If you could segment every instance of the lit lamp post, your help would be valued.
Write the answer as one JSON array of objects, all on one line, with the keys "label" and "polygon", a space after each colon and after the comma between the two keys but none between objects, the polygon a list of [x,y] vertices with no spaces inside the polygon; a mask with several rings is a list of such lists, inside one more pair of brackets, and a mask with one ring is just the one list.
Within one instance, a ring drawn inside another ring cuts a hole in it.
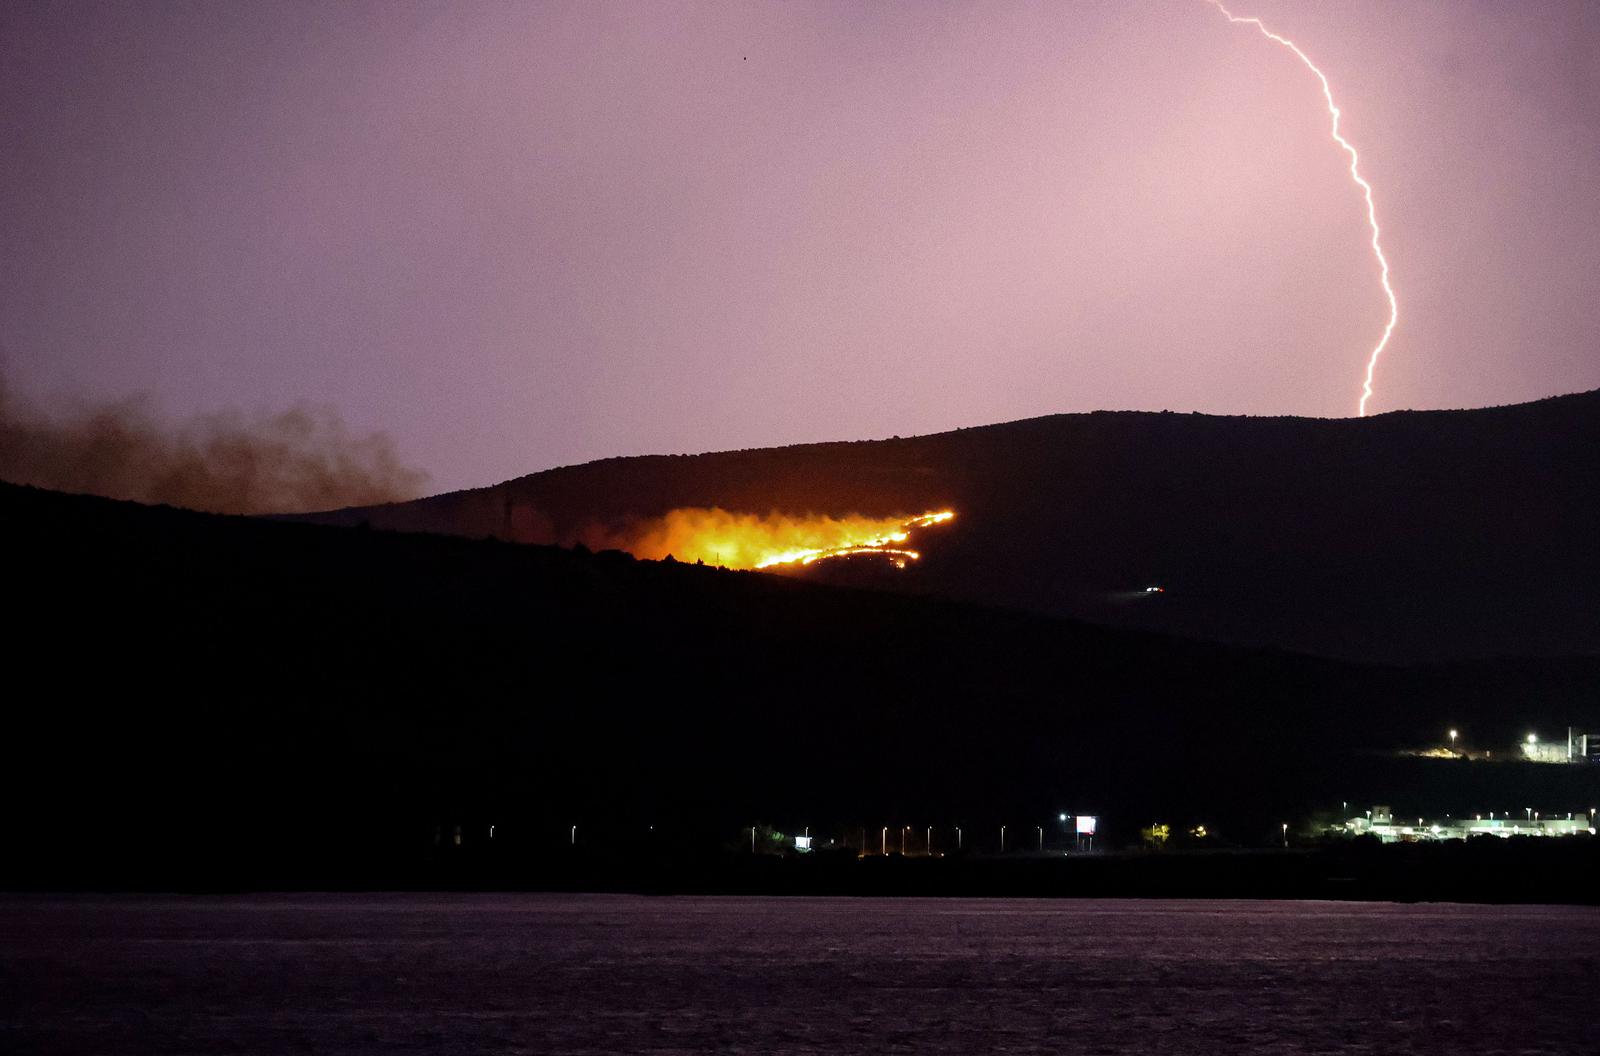
[{"label": "lit lamp post", "polygon": [[931,833],[932,827],[931,825],[927,827],[925,835],[925,853],[929,856],[931,856]]},{"label": "lit lamp post", "polygon": [[1456,752],[1456,744],[1458,737],[1458,731],[1455,729],[1450,729],[1448,732],[1452,753]]},{"label": "lit lamp post", "polygon": [[1282,841],[1283,848],[1287,848],[1287,823],[1281,823]]},{"label": "lit lamp post", "polygon": [[962,828],[956,825],[957,843],[958,851],[962,849]]},{"label": "lit lamp post", "polygon": [[884,826],[881,831],[880,844],[880,855],[886,855],[887,851],[886,848],[887,826]]},{"label": "lit lamp post", "polygon": [[907,837],[909,830],[909,826],[902,826],[902,856],[904,857],[907,852]]},{"label": "lit lamp post", "polygon": [[1005,840],[1006,826],[1002,825],[1000,829],[1000,850],[1003,854],[1005,847]]},{"label": "lit lamp post", "polygon": [[1036,826],[1038,837],[1038,850],[1042,853],[1043,831],[1042,826]]}]

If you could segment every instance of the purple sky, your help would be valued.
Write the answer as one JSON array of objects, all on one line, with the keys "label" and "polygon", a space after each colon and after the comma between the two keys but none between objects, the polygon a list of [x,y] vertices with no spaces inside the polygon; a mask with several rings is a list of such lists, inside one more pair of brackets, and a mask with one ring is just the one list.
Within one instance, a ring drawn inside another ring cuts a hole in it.
[{"label": "purple sky", "polygon": [[[332,401],[356,429],[386,428],[443,490],[597,457],[907,434],[1062,411],[1115,407],[1347,416],[1385,313],[1358,195],[1332,142],[1315,80],[1288,53],[1202,3],[879,4],[31,3],[0,4],[0,298],[0,342],[11,384],[28,395],[149,393],[167,413]],[[1402,313],[1369,409],[1484,405],[1600,386],[1600,5],[1584,3],[1234,3],[1298,42],[1330,77],[1376,197]]]}]

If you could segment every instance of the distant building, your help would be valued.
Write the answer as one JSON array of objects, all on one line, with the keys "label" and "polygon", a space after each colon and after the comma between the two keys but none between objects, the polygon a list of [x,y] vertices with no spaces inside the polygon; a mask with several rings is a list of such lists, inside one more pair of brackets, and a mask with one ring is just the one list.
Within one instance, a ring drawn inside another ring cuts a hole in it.
[{"label": "distant building", "polygon": [[1568,727],[1565,741],[1543,741],[1531,733],[1521,745],[1522,757],[1525,761],[1544,763],[1571,764],[1600,761],[1600,738],[1576,732],[1572,727]]},{"label": "distant building", "polygon": [[1530,809],[1522,815],[1475,815],[1470,818],[1447,818],[1443,820],[1430,820],[1420,817],[1396,817],[1388,806],[1378,806],[1365,815],[1349,819],[1332,831],[1354,836],[1372,834],[1385,843],[1437,841],[1486,835],[1507,838],[1515,836],[1552,837],[1596,834],[1594,817],[1590,814],[1570,813],[1563,817],[1547,817]]}]

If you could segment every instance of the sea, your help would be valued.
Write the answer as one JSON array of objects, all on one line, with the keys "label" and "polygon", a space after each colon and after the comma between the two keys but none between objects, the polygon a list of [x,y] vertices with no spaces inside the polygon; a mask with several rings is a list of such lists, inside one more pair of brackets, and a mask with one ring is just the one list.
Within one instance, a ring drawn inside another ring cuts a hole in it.
[{"label": "sea", "polygon": [[422,895],[294,895],[241,897],[13,896],[0,899],[0,1052],[9,1054],[650,1053],[1453,1054],[1600,1054],[1600,909],[1574,907],[1237,901],[1115,901],[594,896],[526,894]]}]

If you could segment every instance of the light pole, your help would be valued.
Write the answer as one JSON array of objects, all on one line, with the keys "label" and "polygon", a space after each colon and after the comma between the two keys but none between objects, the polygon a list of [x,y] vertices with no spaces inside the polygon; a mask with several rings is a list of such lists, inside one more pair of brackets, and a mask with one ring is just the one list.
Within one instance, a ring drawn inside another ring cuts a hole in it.
[{"label": "light pole", "polygon": [[756,849],[756,826],[751,826],[751,853],[754,854]]},{"label": "light pole", "polygon": [[1036,826],[1038,837],[1038,850],[1042,853],[1043,831],[1042,826]]},{"label": "light pole", "polygon": [[570,837],[570,842],[575,847],[577,826],[575,824],[571,826]]},{"label": "light pole", "polygon": [[1456,744],[1458,737],[1458,731],[1452,728],[1448,732],[1452,752],[1454,752],[1456,748]]},{"label": "light pole", "polygon": [[931,857],[931,835],[932,825],[926,827],[925,840],[925,854]]},{"label": "light pole", "polygon": [[1281,823],[1282,839],[1282,844],[1285,849],[1287,848],[1287,823]]},{"label": "light pole", "polygon": [[880,839],[880,855],[883,856],[887,853],[886,847],[887,829],[887,825],[882,828]]},{"label": "light pole", "polygon": [[909,826],[902,826],[902,856],[904,857],[907,852],[907,837],[909,830]]},{"label": "light pole", "polygon": [[962,827],[956,826],[957,841],[958,851],[962,849]]},{"label": "light pole", "polygon": [[1001,853],[1004,853],[1005,845],[1005,840],[1006,826],[1002,825],[1000,829],[1000,849]]}]

